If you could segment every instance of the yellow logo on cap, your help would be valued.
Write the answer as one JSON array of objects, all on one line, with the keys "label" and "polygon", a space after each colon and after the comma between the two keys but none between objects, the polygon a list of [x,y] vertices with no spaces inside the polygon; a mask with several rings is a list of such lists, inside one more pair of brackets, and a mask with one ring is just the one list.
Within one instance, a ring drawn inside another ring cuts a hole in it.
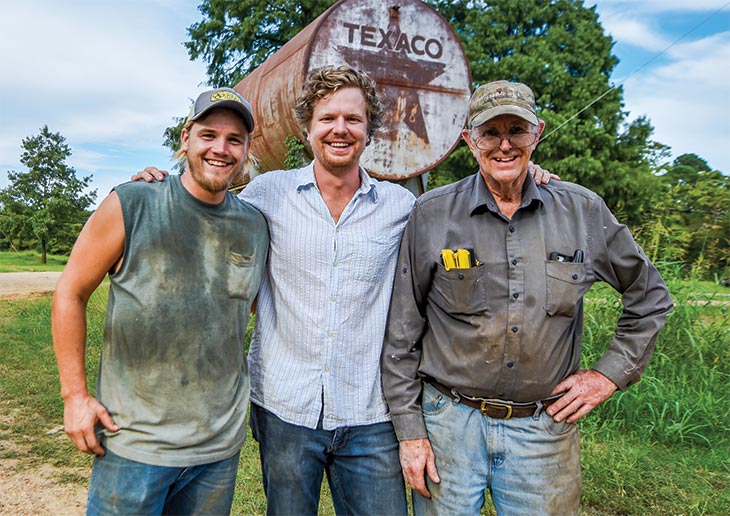
[{"label": "yellow logo on cap", "polygon": [[210,100],[212,102],[214,102],[230,100],[242,103],[240,99],[237,95],[232,92],[226,91],[217,91],[212,94]]}]

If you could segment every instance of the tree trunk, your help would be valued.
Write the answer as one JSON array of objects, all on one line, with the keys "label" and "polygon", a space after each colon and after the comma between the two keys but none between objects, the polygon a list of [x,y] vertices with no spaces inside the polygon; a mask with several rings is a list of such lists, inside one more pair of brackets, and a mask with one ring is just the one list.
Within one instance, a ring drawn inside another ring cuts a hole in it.
[{"label": "tree trunk", "polygon": [[45,239],[41,239],[41,264],[46,264],[47,262],[46,247],[46,241]]}]

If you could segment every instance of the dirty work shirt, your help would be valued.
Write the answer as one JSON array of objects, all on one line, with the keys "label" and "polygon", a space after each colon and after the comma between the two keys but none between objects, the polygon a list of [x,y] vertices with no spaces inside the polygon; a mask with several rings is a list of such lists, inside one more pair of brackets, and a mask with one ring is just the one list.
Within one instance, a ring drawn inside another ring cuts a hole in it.
[{"label": "dirty work shirt", "polygon": [[360,169],[361,184],[336,224],[316,185],[311,164],[301,169],[269,172],[254,179],[242,192],[241,197],[262,211],[269,224],[271,239],[268,267],[257,302],[256,325],[249,354],[251,400],[288,423],[315,429],[322,413],[323,429],[330,430],[344,426],[368,425],[389,420],[380,380],[380,357],[399,241],[415,197],[407,190],[393,183],[376,181]]},{"label": "dirty work shirt", "polygon": [[197,200],[183,186],[178,175],[160,183],[127,183],[115,188],[121,203],[126,234],[123,264],[118,272],[110,275],[111,282],[96,395],[122,430],[105,438],[104,443],[112,452],[125,458],[152,465],[183,467],[219,461],[234,455],[244,442],[249,380],[244,353],[244,338],[251,305],[261,281],[268,247],[268,232],[264,218],[257,210],[228,193],[222,204],[212,205]]},{"label": "dirty work shirt", "polygon": [[[526,402],[544,399],[560,381],[577,371],[580,361],[583,324],[583,296],[594,282],[604,281],[621,293],[624,309],[607,350],[592,367],[623,389],[638,381],[647,364],[659,331],[672,305],[665,283],[624,225],[618,223],[599,196],[581,186],[561,181],[539,187],[526,179],[521,206],[510,220],[501,214],[480,173],[420,196],[405,230],[398,263],[383,354],[383,385],[399,440],[426,437],[420,402],[421,377],[428,377],[471,396]],[[446,270],[441,261],[441,250],[471,248],[478,263],[472,268]],[[584,254],[581,262],[566,262],[550,256],[555,252],[572,258],[578,250]]]}]

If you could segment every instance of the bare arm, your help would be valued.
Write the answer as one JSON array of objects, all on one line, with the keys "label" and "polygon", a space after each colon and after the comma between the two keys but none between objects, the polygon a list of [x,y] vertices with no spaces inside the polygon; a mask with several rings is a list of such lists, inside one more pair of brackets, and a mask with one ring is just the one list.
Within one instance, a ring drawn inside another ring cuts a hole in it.
[{"label": "bare arm", "polygon": [[86,308],[89,298],[108,272],[122,257],[125,235],[121,207],[117,194],[113,192],[101,204],[98,209],[89,219],[78,237],[64,271],[57,284],[53,300],[52,317],[53,343],[59,370],[62,396],[64,400],[64,427],[75,446],[82,452],[103,455],[104,451],[94,434],[94,426],[98,420],[110,431],[118,430],[107,411],[87,390],[85,367],[86,329]]}]

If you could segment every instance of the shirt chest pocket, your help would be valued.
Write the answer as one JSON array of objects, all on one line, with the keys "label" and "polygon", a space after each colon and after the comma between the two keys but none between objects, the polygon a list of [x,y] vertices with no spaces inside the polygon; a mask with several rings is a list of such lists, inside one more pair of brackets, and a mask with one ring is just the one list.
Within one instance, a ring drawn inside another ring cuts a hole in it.
[{"label": "shirt chest pocket", "polygon": [[226,270],[227,278],[226,282],[227,294],[232,298],[247,300],[253,299],[259,286],[254,282],[255,264],[254,256],[250,255],[243,255],[229,250],[226,255]]},{"label": "shirt chest pocket", "polygon": [[586,267],[584,263],[546,261],[546,311],[549,317],[556,316],[574,317],[576,308],[586,291]]},{"label": "shirt chest pocket", "polygon": [[446,271],[443,265],[438,264],[434,278],[430,296],[433,302],[442,307],[445,312],[452,314],[476,314],[486,311],[486,294],[483,274],[485,269],[483,263],[467,269],[453,269]]},{"label": "shirt chest pocket", "polygon": [[346,266],[356,280],[366,283],[374,287],[379,287],[385,277],[393,271],[398,247],[397,240],[391,240],[386,237],[374,237],[372,238],[355,240],[346,246],[346,251],[342,257],[342,265]]}]

